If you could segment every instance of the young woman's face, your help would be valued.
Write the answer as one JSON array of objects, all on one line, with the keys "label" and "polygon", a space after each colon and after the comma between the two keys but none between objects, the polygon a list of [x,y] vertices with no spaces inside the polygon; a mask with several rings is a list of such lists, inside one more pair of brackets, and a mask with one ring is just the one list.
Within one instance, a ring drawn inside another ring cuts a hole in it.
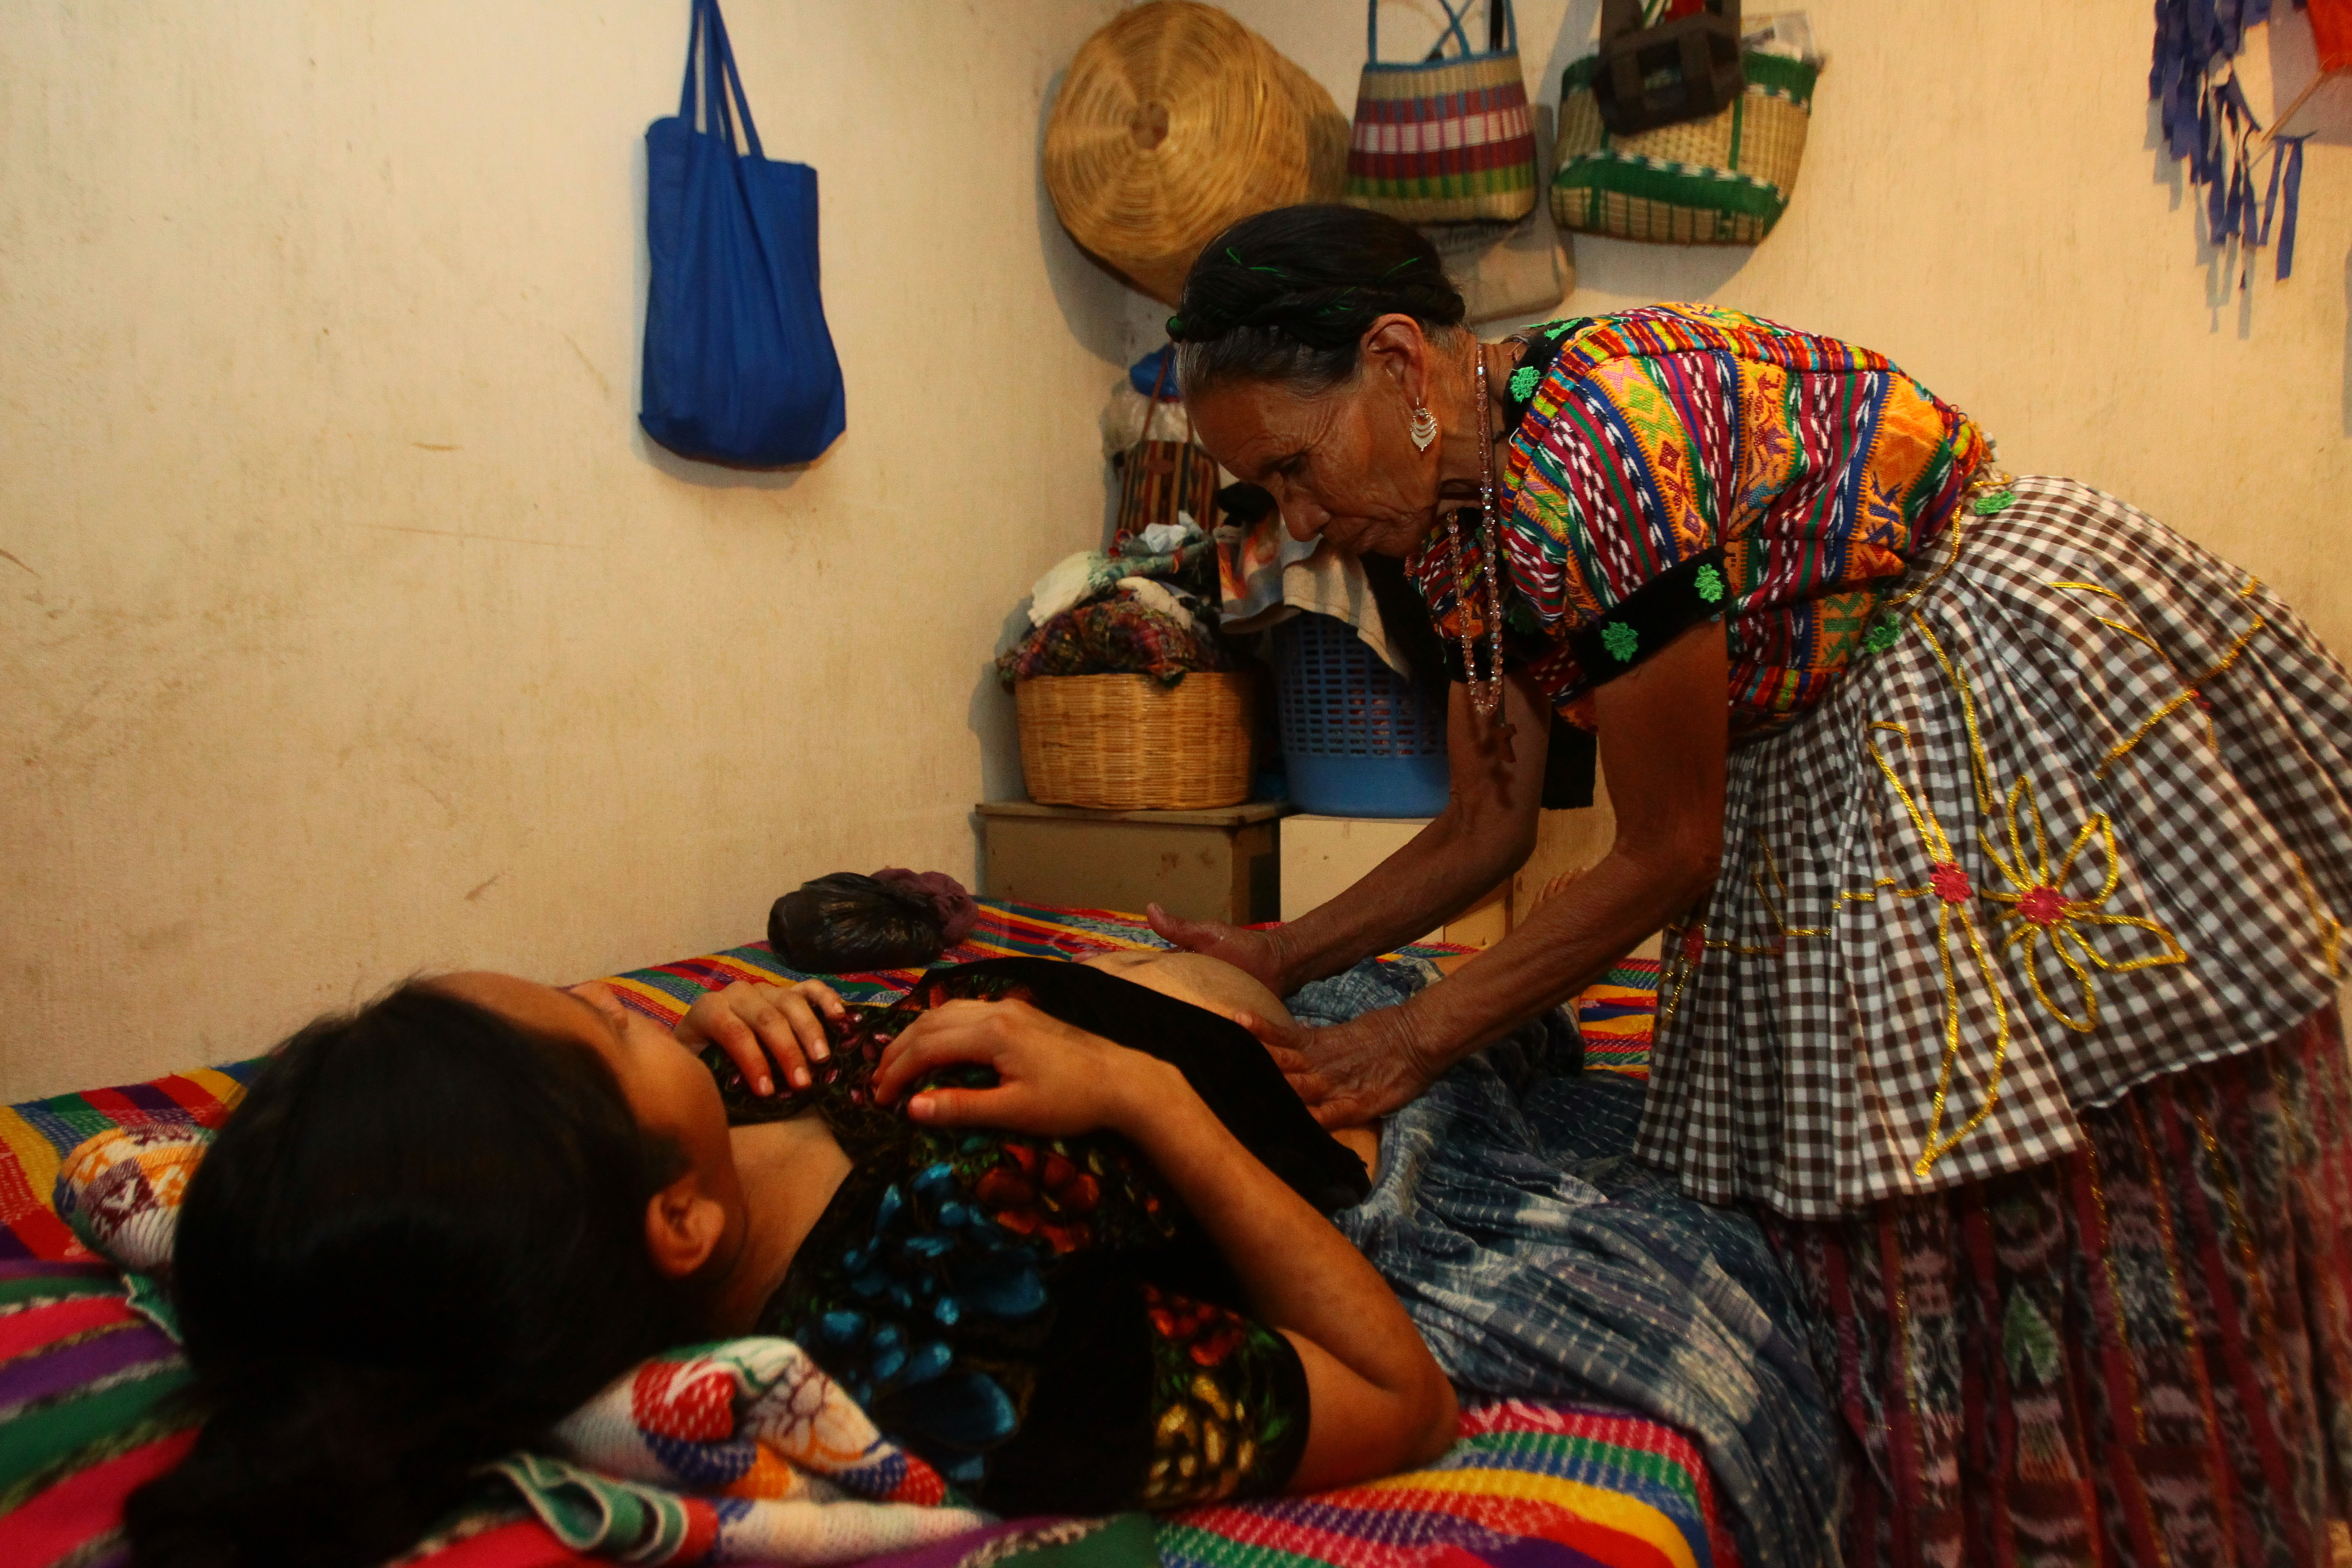
[{"label": "young woman's face", "polygon": [[696,1171],[733,1182],[732,1152],[723,1107],[714,1079],[696,1058],[654,1021],[623,1005],[612,989],[599,982],[562,989],[504,974],[472,971],[435,981],[439,987],[496,1013],[532,1034],[571,1039],[599,1054],[613,1069],[641,1127],[676,1141]]}]

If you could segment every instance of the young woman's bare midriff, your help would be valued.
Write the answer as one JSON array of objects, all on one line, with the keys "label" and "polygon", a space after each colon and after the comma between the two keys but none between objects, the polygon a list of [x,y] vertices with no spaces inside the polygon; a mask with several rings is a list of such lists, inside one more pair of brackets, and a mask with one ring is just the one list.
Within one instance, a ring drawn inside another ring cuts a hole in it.
[{"label": "young woman's bare midriff", "polygon": [[[1229,1018],[1246,1014],[1288,1025],[1296,1022],[1279,997],[1256,979],[1235,965],[1202,954],[1178,950],[1150,950],[1107,952],[1085,961],[1088,965]],[[1329,1130],[1333,1137],[1359,1157],[1370,1176],[1378,1170],[1379,1125],[1371,1123]]]}]

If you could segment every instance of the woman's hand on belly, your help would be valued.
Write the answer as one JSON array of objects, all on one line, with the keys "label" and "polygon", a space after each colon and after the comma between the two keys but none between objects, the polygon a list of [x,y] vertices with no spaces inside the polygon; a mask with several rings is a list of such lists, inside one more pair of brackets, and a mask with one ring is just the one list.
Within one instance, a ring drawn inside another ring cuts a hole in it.
[{"label": "woman's hand on belly", "polygon": [[1389,1114],[1421,1094],[1448,1065],[1423,1051],[1413,1029],[1413,1016],[1403,1007],[1385,1007],[1363,1014],[1350,1022],[1322,1027],[1307,1027],[1241,1014],[1235,1019],[1260,1040],[1318,1121],[1328,1129],[1360,1126]]},{"label": "woman's hand on belly", "polygon": [[1174,1089],[1186,1091],[1180,1073],[1160,1061],[1055,1018],[1024,1001],[951,1000],[926,1013],[887,1047],[873,1082],[877,1103],[889,1104],[923,1076],[950,1065],[975,1064],[994,1069],[1000,1082],[990,1088],[936,1088],[920,1090],[908,1101],[908,1113],[917,1121],[943,1125],[980,1125],[1041,1137],[1068,1137],[1099,1130],[1126,1132]]},{"label": "woman's hand on belly", "polygon": [[1155,902],[1146,906],[1146,918],[1156,933],[1179,948],[1223,961],[1244,971],[1279,996],[1296,988],[1288,977],[1280,928],[1263,931],[1213,920],[1198,920],[1171,915]]}]

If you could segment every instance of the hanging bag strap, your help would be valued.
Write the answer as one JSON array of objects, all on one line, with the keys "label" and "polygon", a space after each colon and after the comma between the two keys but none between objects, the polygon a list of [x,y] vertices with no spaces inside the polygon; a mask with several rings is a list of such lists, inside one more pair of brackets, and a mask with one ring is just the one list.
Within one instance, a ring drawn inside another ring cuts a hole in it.
[{"label": "hanging bag strap", "polygon": [[753,159],[765,158],[740,76],[717,0],[693,0],[694,10],[678,117],[690,129],[698,125],[696,87],[698,51],[703,77],[698,128],[710,134],[723,136],[730,149],[736,146],[735,120],[739,113],[743,138]]},{"label": "hanging bag strap", "polygon": [[[1442,58],[1446,34],[1450,32],[1458,44],[1463,57],[1474,54],[1463,25],[1462,16],[1449,0],[1437,0],[1449,21],[1433,48],[1431,58]],[[1367,59],[1374,63],[1380,62],[1377,35],[1379,0],[1368,0],[1368,27]],[[1464,9],[1467,10],[1467,0],[1465,0]]]},{"label": "hanging bag strap", "polygon": [[[1172,342],[1163,353],[1143,417],[1137,441],[1129,452],[1130,465],[1139,459],[1145,446],[1151,438],[1151,427],[1156,418],[1157,409],[1172,367],[1176,349]],[[1184,445],[1194,445],[1194,433],[1188,405],[1183,405],[1179,399],[1185,419]]]},{"label": "hanging bag strap", "polygon": [[1510,0],[1488,0],[1488,53],[1517,52],[1516,17]]}]

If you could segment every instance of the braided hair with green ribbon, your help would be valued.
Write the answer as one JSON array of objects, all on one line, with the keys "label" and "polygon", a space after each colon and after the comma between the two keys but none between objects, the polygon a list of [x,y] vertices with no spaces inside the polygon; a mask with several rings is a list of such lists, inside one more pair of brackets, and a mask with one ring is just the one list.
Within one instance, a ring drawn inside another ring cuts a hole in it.
[{"label": "braided hair with green ribbon", "polygon": [[1390,313],[1412,316],[1431,335],[1445,335],[1464,320],[1465,301],[1445,276],[1434,246],[1412,226],[1375,212],[1338,205],[1300,205],[1255,215],[1233,226],[1203,249],[1189,272],[1177,310],[1168,321],[1169,336],[1179,344],[1178,378],[1188,394],[1231,380],[1275,380],[1311,394],[1346,380],[1355,373],[1360,342],[1374,322]]}]

